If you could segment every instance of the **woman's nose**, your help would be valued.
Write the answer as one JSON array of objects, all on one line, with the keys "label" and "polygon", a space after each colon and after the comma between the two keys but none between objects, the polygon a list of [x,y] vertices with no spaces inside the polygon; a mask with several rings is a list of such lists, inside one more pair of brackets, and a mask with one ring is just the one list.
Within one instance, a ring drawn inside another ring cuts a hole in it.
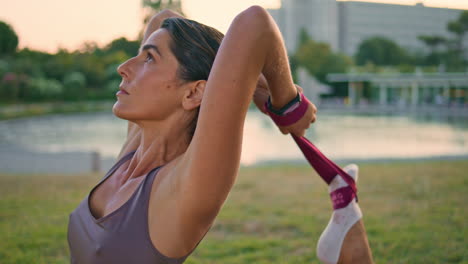
[{"label": "woman's nose", "polygon": [[122,76],[124,78],[128,78],[129,76],[129,72],[130,74],[128,64],[129,60],[126,61],[118,66],[117,69],[118,74]]}]

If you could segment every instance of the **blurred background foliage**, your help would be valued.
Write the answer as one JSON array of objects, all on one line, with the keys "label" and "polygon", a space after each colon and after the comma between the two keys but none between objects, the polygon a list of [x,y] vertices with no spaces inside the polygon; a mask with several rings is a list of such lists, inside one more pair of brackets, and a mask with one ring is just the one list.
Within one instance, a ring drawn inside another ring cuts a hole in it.
[{"label": "blurred background foliage", "polygon": [[140,42],[139,40],[129,40],[123,37],[113,40],[102,48],[93,43],[84,43],[80,49],[74,51],[60,50],[54,54],[32,50],[26,48],[12,52],[5,52],[0,55],[0,97],[2,102],[62,101],[95,100],[110,99],[114,97],[121,79],[116,70],[119,64],[137,54]]},{"label": "blurred background foliage", "polygon": [[[113,100],[121,79],[116,70],[117,65],[138,54],[143,28],[136,40],[129,40],[124,37],[118,38],[101,47],[93,42],[85,42],[79,49],[72,51],[61,49],[53,54],[26,48],[18,49],[18,37],[13,28],[5,22],[0,21],[0,103],[73,101],[90,100]],[[297,68],[302,67],[319,80],[326,83],[326,74],[331,73],[358,72],[413,72],[418,70],[426,72],[464,72],[468,69],[467,52],[462,40],[468,35],[468,11],[463,11],[458,19],[447,24],[447,29],[451,34],[451,38],[436,36],[415,36],[427,46],[427,51],[416,51],[406,50],[390,39],[379,36],[374,36],[363,41],[354,57],[334,52],[328,44],[314,41],[303,29],[298,37],[299,44],[295,52],[289,56],[294,78]],[[143,23],[159,10],[173,7],[172,1],[152,0],[143,0],[142,5],[147,11]]]}]

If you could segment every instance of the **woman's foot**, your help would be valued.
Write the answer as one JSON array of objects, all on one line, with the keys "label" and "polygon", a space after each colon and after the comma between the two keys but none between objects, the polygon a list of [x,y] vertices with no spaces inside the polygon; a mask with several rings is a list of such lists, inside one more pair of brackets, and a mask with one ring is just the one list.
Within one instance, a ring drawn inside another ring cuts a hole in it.
[{"label": "woman's foot", "polygon": [[[331,218],[326,228],[320,237],[317,247],[317,257],[323,262],[327,264],[335,264],[338,262],[343,242],[348,232],[353,225],[362,218],[362,213],[358,204],[357,203],[354,197],[349,204],[342,208],[334,210]],[[329,185],[329,192],[332,193],[338,189],[348,186],[348,184],[343,180],[341,176],[337,175]],[[349,164],[342,169],[347,173],[357,182],[359,167],[355,164]]]}]

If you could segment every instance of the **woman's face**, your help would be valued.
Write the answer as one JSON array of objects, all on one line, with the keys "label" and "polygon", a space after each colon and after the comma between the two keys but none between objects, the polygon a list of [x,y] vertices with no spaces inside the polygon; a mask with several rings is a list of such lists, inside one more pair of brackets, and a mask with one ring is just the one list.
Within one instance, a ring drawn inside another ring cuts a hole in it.
[{"label": "woman's face", "polygon": [[117,70],[122,77],[122,81],[120,85],[120,90],[117,94],[117,101],[113,107],[113,113],[120,118],[133,121],[144,120],[164,120],[181,107],[181,102],[183,94],[183,89],[178,89],[181,83],[177,76],[177,72],[179,64],[176,58],[170,50],[171,37],[166,29],[160,29],[152,33],[140,50],[139,54],[120,65]]}]

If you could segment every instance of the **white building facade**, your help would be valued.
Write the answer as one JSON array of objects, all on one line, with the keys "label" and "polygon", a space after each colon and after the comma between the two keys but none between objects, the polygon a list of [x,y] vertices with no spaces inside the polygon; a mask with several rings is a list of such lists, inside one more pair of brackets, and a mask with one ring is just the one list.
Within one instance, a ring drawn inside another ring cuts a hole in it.
[{"label": "white building facade", "polygon": [[[281,9],[269,9],[270,13],[279,26],[284,38],[288,51],[292,52],[296,50],[300,29],[304,28],[314,40],[328,43],[334,51],[339,51],[351,56],[356,53],[359,45],[363,40],[375,36],[382,36],[394,41],[404,48],[410,50],[427,49],[417,37],[421,35],[437,35],[450,37],[450,33],[446,29],[448,21],[456,20],[463,10],[455,9],[426,7],[419,3],[413,6],[350,1],[342,2],[334,0],[282,0]],[[468,47],[468,40],[464,41]]]},{"label": "white building facade", "polygon": [[338,47],[338,6],[336,1],[332,0],[282,0],[281,7],[280,9],[272,9],[268,10],[279,26],[285,40],[288,51],[292,51],[296,49],[298,44],[298,36],[301,28],[304,28],[310,36],[313,36],[314,40],[330,43],[329,44],[335,51]]}]

